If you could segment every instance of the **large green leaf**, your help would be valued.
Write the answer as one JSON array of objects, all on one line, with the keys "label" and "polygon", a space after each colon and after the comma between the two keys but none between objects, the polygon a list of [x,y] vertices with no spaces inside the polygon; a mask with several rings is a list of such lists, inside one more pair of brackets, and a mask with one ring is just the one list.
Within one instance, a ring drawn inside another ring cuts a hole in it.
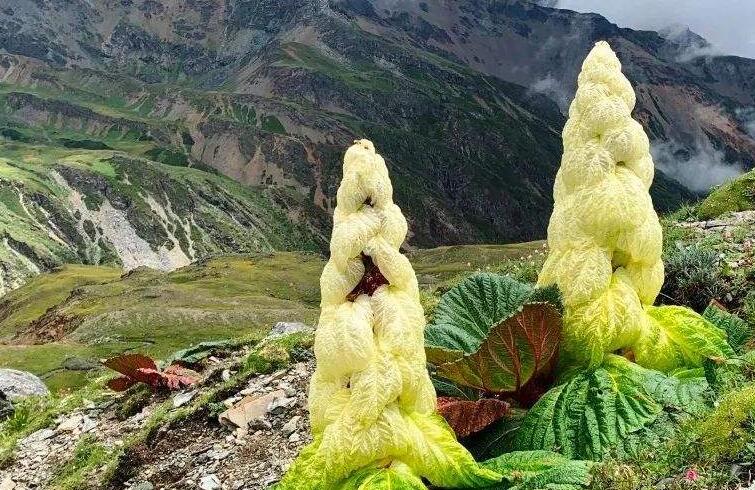
[{"label": "large green leaf", "polygon": [[717,327],[726,332],[728,343],[736,353],[742,353],[748,340],[752,337],[752,330],[749,325],[745,321],[729,312],[719,303],[714,300],[709,305],[703,313],[703,317]]},{"label": "large green leaf", "polygon": [[425,329],[426,344],[429,361],[436,365],[438,374],[460,385],[472,387],[490,393],[516,393],[532,379],[540,377],[552,368],[557,356],[561,327],[558,294],[554,289],[539,290],[506,276],[484,273],[468,278],[444,295],[435,311],[433,322]]},{"label": "large green leaf", "polygon": [[724,359],[734,356],[734,351],[727,342],[726,332],[689,308],[677,306],[644,306],[650,322],[650,330],[643,335],[634,347],[634,351],[637,362],[644,366],[666,372],[679,367],[702,367],[704,359]]},{"label": "large green leaf", "polygon": [[591,462],[571,460],[560,454],[548,451],[538,450],[534,451],[520,451],[507,453],[483,463],[483,465],[503,475],[504,483],[489,488],[493,489],[522,490],[539,490],[543,489],[578,490],[589,483]]},{"label": "large green leaf", "polygon": [[600,368],[577,375],[567,382],[554,388],[541,398],[528,413],[514,441],[514,447],[523,450],[555,450],[570,458],[598,460],[629,434],[638,431],[655,420],[663,406],[655,401],[647,391],[645,385],[649,371],[634,364],[621,357],[609,355]]},{"label": "large green leaf", "polygon": [[341,484],[337,486],[337,490],[427,490],[427,488],[417,476],[411,473],[409,469],[402,466],[398,468],[367,468],[356,473]]}]

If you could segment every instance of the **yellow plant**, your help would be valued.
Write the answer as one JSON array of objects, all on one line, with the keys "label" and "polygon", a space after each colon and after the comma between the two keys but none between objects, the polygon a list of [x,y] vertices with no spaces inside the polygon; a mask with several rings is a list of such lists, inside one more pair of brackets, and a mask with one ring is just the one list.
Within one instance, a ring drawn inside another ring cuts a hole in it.
[{"label": "yellow plant", "polygon": [[649,141],[641,125],[630,117],[636,97],[630,83],[622,74],[619,60],[606,42],[598,42],[585,60],[578,81],[578,89],[569,111],[569,118],[563,130],[564,153],[554,188],[554,209],[548,229],[549,254],[538,279],[539,286],[557,284],[562,292],[565,306],[564,328],[565,354],[575,360],[594,366],[601,363],[606,353],[630,349],[640,365],[667,371],[684,366],[698,366],[704,358],[732,354],[723,332],[692,311],[681,307],[652,307],[663,283],[662,231],[648,191],[654,177],[654,165],[649,149]]},{"label": "yellow plant", "polygon": [[436,411],[436,395],[427,371],[423,337],[425,322],[416,278],[409,260],[398,251],[407,233],[406,220],[392,199],[392,187],[386,165],[370,141],[360,140],[345,153],[343,179],[338,190],[329,258],[321,277],[321,314],[314,345],[317,367],[310,385],[309,405],[314,442],[303,451],[279,485],[278,489],[381,488],[424,488],[421,477],[440,487],[469,488],[489,485],[502,479],[497,473],[479,466],[467,450],[457,442],[453,433]]}]

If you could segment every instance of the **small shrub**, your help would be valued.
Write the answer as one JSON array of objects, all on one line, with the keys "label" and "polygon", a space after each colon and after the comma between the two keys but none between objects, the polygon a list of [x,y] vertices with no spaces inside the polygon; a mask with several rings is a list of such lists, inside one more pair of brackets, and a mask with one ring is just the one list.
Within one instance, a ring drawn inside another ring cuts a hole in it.
[{"label": "small shrub", "polygon": [[661,292],[665,300],[674,304],[689,306],[696,311],[703,312],[712,299],[720,299],[725,293],[726,287],[718,254],[714,251],[703,247],[697,244],[673,247],[666,251],[665,264],[665,282]]}]

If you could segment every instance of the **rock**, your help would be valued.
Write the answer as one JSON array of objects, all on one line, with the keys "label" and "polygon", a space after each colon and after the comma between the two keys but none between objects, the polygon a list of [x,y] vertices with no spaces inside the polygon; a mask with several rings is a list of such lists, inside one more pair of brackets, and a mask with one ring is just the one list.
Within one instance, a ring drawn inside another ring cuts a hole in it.
[{"label": "rock", "polygon": [[200,488],[203,490],[217,490],[221,488],[221,483],[219,479],[215,474],[209,474],[202,477],[200,481]]},{"label": "rock", "polygon": [[269,410],[271,413],[278,414],[282,413],[289,408],[296,404],[298,398],[292,397],[280,397],[275,399],[274,399],[270,405]]},{"label": "rock", "polygon": [[177,393],[173,398],[173,407],[178,408],[186,404],[192,400],[197,393],[197,390],[192,390],[192,391]]},{"label": "rock", "polygon": [[46,396],[50,394],[49,390],[39,378],[31,373],[27,372],[9,369],[0,369],[0,392],[4,393],[6,397],[12,400],[30,396]]},{"label": "rock", "polygon": [[16,486],[15,482],[8,476],[0,482],[0,490],[13,490],[17,487]]},{"label": "rock", "polygon": [[70,417],[59,424],[57,428],[57,432],[73,432],[81,426],[83,422],[83,415],[77,414]]},{"label": "rock", "polygon": [[228,426],[244,428],[257,425],[270,426],[266,421],[266,414],[271,411],[271,407],[275,407],[279,406],[279,400],[286,399],[284,390],[277,390],[270,393],[263,395],[245,397],[234,406],[219,415],[219,421],[223,424]]},{"label": "rock", "polygon": [[297,322],[278,322],[272,329],[268,337],[271,338],[275,338],[287,336],[296,333],[304,332],[305,333],[310,333],[315,332],[313,328],[303,323]]},{"label": "rock", "polygon": [[299,416],[293,416],[286,424],[285,423],[281,429],[284,435],[288,436],[296,431],[298,426],[298,423],[301,417]]},{"label": "rock", "polygon": [[135,484],[135,485],[131,487],[131,490],[154,490],[154,485],[149,482],[145,481],[143,482],[139,482]]},{"label": "rock", "polygon": [[92,430],[97,427],[97,423],[94,419],[85,416],[82,421],[81,428],[82,433],[86,433],[91,431]]},{"label": "rock", "polygon": [[301,435],[295,432],[289,436],[288,441],[294,443],[299,442],[301,439]]},{"label": "rock", "polygon": [[43,441],[52,438],[55,434],[54,430],[48,429],[40,429],[27,437],[27,441],[34,442]]},{"label": "rock", "polygon": [[13,414],[15,409],[13,404],[10,399],[7,398],[4,393],[0,392],[0,421],[10,418]]},{"label": "rock", "polygon": [[88,371],[92,370],[97,369],[101,366],[99,363],[92,360],[75,357],[69,357],[64,360],[62,364],[63,368],[70,371]]}]

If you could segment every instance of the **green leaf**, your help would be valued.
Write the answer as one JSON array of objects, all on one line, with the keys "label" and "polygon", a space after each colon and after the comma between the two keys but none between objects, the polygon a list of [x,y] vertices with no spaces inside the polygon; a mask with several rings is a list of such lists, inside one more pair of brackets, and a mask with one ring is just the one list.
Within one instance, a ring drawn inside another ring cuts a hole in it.
[{"label": "green leaf", "polygon": [[539,451],[522,451],[507,453],[483,463],[483,465],[503,475],[505,483],[490,488],[494,489],[525,490],[556,489],[569,490],[581,488],[590,483],[590,472],[591,462],[583,461],[573,461],[560,454],[548,451]]},{"label": "green leaf", "polygon": [[514,441],[515,448],[523,450],[555,450],[570,458],[598,460],[629,434],[638,431],[655,420],[663,407],[648,394],[645,385],[649,371],[618,356],[609,355],[601,367],[578,375],[567,382],[554,388],[541,398],[528,413]]},{"label": "green leaf", "polygon": [[437,374],[458,384],[497,394],[511,394],[519,392],[531,380],[544,376],[551,371],[556,360],[561,330],[561,323],[557,290],[551,289],[539,290],[506,276],[484,273],[470,277],[444,295],[435,311],[433,322],[427,328],[425,334],[428,359],[437,366]]},{"label": "green leaf", "polygon": [[399,465],[399,468],[367,468],[358,472],[336,487],[339,490],[427,490],[427,488],[419,478],[403,465]]},{"label": "green leaf", "polygon": [[208,341],[197,344],[185,349],[177,351],[171,355],[169,359],[165,361],[165,365],[168,366],[174,363],[179,362],[187,364],[194,364],[208,357],[218,350],[232,346],[237,342],[233,340],[222,340],[220,341]]},{"label": "green leaf", "polygon": [[403,459],[417,474],[421,474],[435,486],[446,488],[484,488],[501,481],[501,475],[494,471],[479,465],[468,451],[458,442],[451,428],[442,417],[436,414],[428,415],[415,413],[410,416],[416,425],[425,436],[426,446],[406,455]]},{"label": "green leaf", "polygon": [[714,300],[709,305],[703,313],[703,317],[719,328],[726,332],[728,343],[736,353],[743,353],[746,342],[752,337],[752,330],[748,324],[743,320],[727,311],[724,307]]},{"label": "green leaf", "polygon": [[644,306],[650,320],[651,331],[646,333],[635,346],[634,350],[637,362],[646,367],[663,371],[670,371],[679,367],[701,367],[706,358],[726,358],[734,356],[734,352],[727,342],[725,332],[700,315],[690,309],[678,306]]}]

